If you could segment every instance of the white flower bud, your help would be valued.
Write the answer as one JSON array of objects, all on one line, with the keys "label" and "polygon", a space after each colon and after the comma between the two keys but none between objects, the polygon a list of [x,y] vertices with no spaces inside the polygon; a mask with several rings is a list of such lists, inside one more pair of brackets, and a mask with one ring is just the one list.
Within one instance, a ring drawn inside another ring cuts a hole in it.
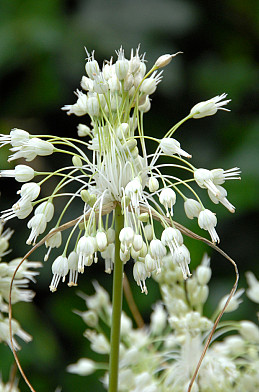
[{"label": "white flower bud", "polygon": [[119,80],[124,80],[127,75],[129,68],[129,61],[127,59],[123,58],[122,60],[118,59],[115,64],[115,68],[116,76],[117,76]]},{"label": "white flower bud", "polygon": [[156,303],[155,308],[151,315],[150,320],[151,318],[150,328],[152,333],[160,336],[162,332],[166,326],[167,322],[167,314],[162,304],[157,304]]},{"label": "white flower bud", "polygon": [[150,95],[154,93],[156,89],[157,83],[156,84],[156,79],[152,77],[145,79],[141,85],[140,90],[140,91],[146,95]]},{"label": "white flower bud", "polygon": [[124,80],[124,85],[123,83],[124,91],[129,91],[134,85],[134,79],[133,75],[128,73],[125,79]]},{"label": "white flower bud", "polygon": [[143,113],[147,113],[151,108],[151,102],[148,96],[147,96],[144,103],[138,106],[139,111]]},{"label": "white flower bud", "polygon": [[87,136],[91,134],[91,129],[87,126],[83,124],[79,124],[77,127],[77,132],[79,137],[83,137]]},{"label": "white flower bud", "polygon": [[202,285],[207,285],[211,277],[212,271],[211,273],[211,268],[207,266],[203,265],[199,265],[196,270],[196,276],[199,284]]},{"label": "white flower bud", "polygon": [[147,224],[144,229],[145,231],[145,235],[146,233],[147,240],[151,241],[152,240],[154,235],[152,226],[151,224]]},{"label": "white flower bud", "polygon": [[93,87],[94,85],[93,80],[85,76],[83,76],[80,83],[81,86],[84,90],[93,92]]},{"label": "white flower bud", "polygon": [[69,365],[67,368],[67,371],[71,373],[77,374],[81,376],[86,376],[92,374],[96,369],[95,362],[89,359],[85,358],[81,358],[77,363]]},{"label": "white flower bud", "polygon": [[116,130],[116,133],[119,139],[123,139],[127,137],[129,132],[129,124],[127,123],[121,123]]},{"label": "white flower bud", "polygon": [[130,227],[125,227],[120,231],[119,238],[120,242],[125,245],[126,249],[131,247],[133,242],[134,236],[134,232],[132,228]]},{"label": "white flower bud", "polygon": [[83,320],[88,326],[93,328],[97,326],[98,324],[98,317],[95,311],[93,310],[89,310],[84,312],[83,312],[80,314]]},{"label": "white flower bud", "polygon": [[232,100],[227,100],[220,102],[221,100],[226,98],[227,94],[223,93],[223,94],[219,96],[219,95],[214,97],[209,100],[201,102],[197,104],[191,109],[190,114],[191,114],[193,118],[202,118],[202,117],[214,115],[218,110],[230,111],[231,110],[221,107],[229,103]]},{"label": "white flower bud", "polygon": [[105,250],[108,244],[107,239],[106,233],[102,231],[99,231],[98,233],[97,231],[96,238],[98,250],[102,252],[103,251]]},{"label": "white flower bud", "polygon": [[197,201],[193,199],[187,199],[184,203],[184,208],[186,215],[189,219],[193,219],[194,217],[198,217],[200,212],[202,211],[202,207],[200,203]]},{"label": "white flower bud", "polygon": [[154,192],[156,192],[159,188],[159,183],[156,177],[152,176],[151,176],[149,180],[148,187],[149,187],[149,191],[153,193]]},{"label": "white flower bud", "polygon": [[108,244],[110,244],[114,242],[115,240],[115,230],[110,227],[107,231],[107,238]]},{"label": "white flower bud", "polygon": [[91,57],[90,55],[86,64],[85,63],[85,68],[86,72],[90,79],[94,80],[94,79],[100,72],[99,64],[98,63],[94,58],[94,54],[93,52]]},{"label": "white flower bud", "polygon": [[82,161],[80,157],[76,155],[75,154],[72,158],[72,162],[75,167],[80,168],[84,165],[83,164]]},{"label": "white flower bud", "polygon": [[168,210],[170,207],[171,211],[171,216],[173,216],[173,206],[176,202],[176,195],[174,191],[170,188],[163,188],[159,196],[159,200],[161,204],[163,204],[166,209],[167,215],[169,218],[169,212]]},{"label": "white flower bud", "polygon": [[134,237],[132,245],[135,251],[137,252],[141,250],[143,245],[143,241],[142,236],[138,234],[139,235],[135,234]]},{"label": "white flower bud", "polygon": [[176,55],[181,54],[184,52],[177,52],[177,53],[170,55],[171,54],[166,54],[159,57],[156,61],[154,65],[155,68],[160,68],[164,67],[170,63],[173,57],[178,56]]},{"label": "white flower bud", "polygon": [[180,144],[176,139],[170,138],[163,138],[162,140],[161,138],[160,146],[161,150],[167,155],[171,156],[176,154],[187,157],[188,158],[192,158],[190,157],[192,156],[182,149],[181,148]]},{"label": "white flower bud", "polygon": [[246,320],[240,322],[240,326],[239,331],[242,337],[247,341],[253,342],[255,343],[259,343],[259,329],[257,325],[250,321],[246,321]]}]

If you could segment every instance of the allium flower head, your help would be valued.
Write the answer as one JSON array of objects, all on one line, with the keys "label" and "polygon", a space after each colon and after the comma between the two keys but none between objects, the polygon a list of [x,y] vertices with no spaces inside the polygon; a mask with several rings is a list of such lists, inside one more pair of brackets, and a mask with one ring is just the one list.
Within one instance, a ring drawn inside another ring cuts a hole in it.
[{"label": "allium flower head", "polygon": [[[111,273],[113,267],[115,250],[114,234],[115,208],[119,205],[124,221],[124,226],[120,233],[120,257],[123,263],[134,260],[134,277],[143,292],[147,292],[145,281],[153,271],[160,272],[167,252],[171,254],[171,262],[179,265],[185,278],[189,277],[190,253],[183,243],[182,234],[177,231],[174,219],[178,220],[178,200],[183,199],[186,215],[190,218],[198,218],[199,227],[209,231],[215,243],[219,240],[215,228],[217,221],[216,216],[203,205],[191,182],[195,180],[200,187],[207,190],[213,202],[222,204],[232,212],[234,208],[226,198],[227,192],[220,186],[226,179],[238,179],[240,172],[238,168],[226,170],[220,169],[209,170],[196,168],[190,162],[191,154],[187,153],[172,135],[188,119],[212,115],[229,102],[224,94],[194,106],[189,114],[166,132],[163,138],[158,139],[144,135],[144,114],[151,109],[151,97],[162,80],[162,71],[157,70],[168,65],[177,54],[160,56],[149,71],[139,47],[131,52],[129,60],[121,46],[114,61],[112,57],[100,67],[93,53],[87,53],[85,68],[86,73],[81,80],[81,90],[75,90],[76,102],[62,107],[67,114],[80,117],[77,133],[81,139],[33,135],[24,130],[14,129],[7,135],[0,135],[0,146],[11,144],[9,162],[22,158],[30,162],[39,157],[57,155],[62,167],[50,173],[35,171],[31,166],[18,165],[12,170],[1,170],[0,177],[14,177],[16,181],[25,183],[18,192],[20,199],[9,209],[2,212],[2,219],[6,220],[16,217],[24,219],[34,212],[27,225],[31,231],[26,244],[35,244],[42,233],[49,233],[46,243],[48,250],[45,259],[49,258],[51,249],[55,247],[61,250],[52,267],[54,276],[50,286],[51,291],[56,291],[59,282],[68,276],[68,286],[77,285],[78,273],[83,273],[87,267],[98,261],[98,251],[103,256],[105,272]],[[81,215],[69,226],[71,231],[65,244],[59,232],[61,225],[79,208],[73,208],[76,202],[81,203]],[[55,204],[62,205],[62,197],[64,201],[62,213],[53,224]],[[146,138],[151,138],[157,145],[154,153],[147,152]],[[163,231],[162,242],[159,238],[154,219],[159,220]],[[70,166],[62,166],[64,154],[69,155],[72,161]],[[186,171],[190,177],[179,178],[175,168]],[[48,189],[47,197],[40,199],[41,188]],[[160,157],[167,154],[168,164],[160,163]],[[163,175],[163,166],[170,167],[170,174]],[[54,178],[58,181],[53,188]]]}]

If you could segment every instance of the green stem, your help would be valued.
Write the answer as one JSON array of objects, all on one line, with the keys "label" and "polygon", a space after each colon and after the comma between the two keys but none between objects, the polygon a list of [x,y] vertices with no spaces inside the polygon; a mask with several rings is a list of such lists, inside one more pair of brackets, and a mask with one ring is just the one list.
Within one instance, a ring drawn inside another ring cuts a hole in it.
[{"label": "green stem", "polygon": [[121,213],[121,206],[117,205],[115,209],[115,257],[113,277],[113,284],[112,307],[112,322],[111,326],[110,347],[109,375],[109,392],[117,392],[118,390],[119,356],[120,333],[121,317],[122,306],[123,290],[123,264],[120,258],[120,250],[119,233],[123,227],[124,221],[123,217]]}]

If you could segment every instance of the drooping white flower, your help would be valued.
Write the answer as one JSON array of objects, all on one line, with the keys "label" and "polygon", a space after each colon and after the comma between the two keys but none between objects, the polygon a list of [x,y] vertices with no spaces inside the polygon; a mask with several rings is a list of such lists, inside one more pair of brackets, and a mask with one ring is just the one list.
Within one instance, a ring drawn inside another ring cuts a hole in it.
[{"label": "drooping white flower", "polygon": [[84,266],[90,266],[93,262],[93,255],[95,251],[94,243],[93,242],[93,238],[88,236],[82,236],[79,240],[77,245],[77,249],[76,251],[79,256],[78,267],[78,272],[83,273],[84,271]]},{"label": "drooping white flower", "polygon": [[215,242],[215,243],[220,241],[217,233],[215,229],[215,227],[217,223],[217,219],[215,214],[209,210],[207,209],[205,209],[201,211],[198,217],[198,223],[201,228],[208,231],[210,233],[212,241]]},{"label": "drooping white flower", "polygon": [[62,255],[63,256],[58,256],[53,263],[52,266],[53,277],[50,286],[50,291],[55,292],[57,289],[57,287],[62,276],[63,283],[68,272],[68,261],[66,257]]},{"label": "drooping white flower", "polygon": [[170,208],[171,210],[171,216],[173,216],[173,207],[176,202],[176,195],[174,191],[170,188],[163,188],[159,196],[159,200],[161,204],[163,204],[166,209],[167,214],[168,218],[170,216],[169,213],[168,209]]},{"label": "drooping white flower", "polygon": [[68,270],[69,274],[68,285],[69,287],[76,286],[77,286],[78,272],[78,262],[79,258],[78,254],[74,251],[73,251],[69,254],[68,259]]},{"label": "drooping white flower", "polygon": [[134,264],[133,271],[133,276],[139,287],[140,285],[141,291],[141,292],[146,294],[148,293],[147,288],[145,282],[146,278],[148,277],[148,273],[145,266],[145,263],[136,261]]},{"label": "drooping white flower", "polygon": [[206,101],[198,103],[191,109],[190,114],[194,118],[202,118],[208,116],[214,115],[218,110],[230,111],[230,110],[223,107],[221,107],[227,104],[232,100],[224,100],[227,96],[228,95],[224,93],[222,94],[214,97]]},{"label": "drooping white flower", "polygon": [[38,213],[30,219],[27,225],[31,230],[31,232],[27,241],[25,242],[29,245],[33,243],[34,245],[36,242],[36,240],[38,236],[44,232],[46,228],[47,222],[45,215],[41,213]]},{"label": "drooping white flower", "polygon": [[198,217],[202,209],[202,205],[196,200],[192,199],[186,199],[184,203],[184,208],[186,215],[189,219],[193,219],[194,217]]}]

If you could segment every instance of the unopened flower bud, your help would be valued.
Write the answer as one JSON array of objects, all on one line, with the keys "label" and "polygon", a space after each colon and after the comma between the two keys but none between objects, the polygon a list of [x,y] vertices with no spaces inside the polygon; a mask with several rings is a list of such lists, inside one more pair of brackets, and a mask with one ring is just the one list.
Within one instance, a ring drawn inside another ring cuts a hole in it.
[{"label": "unopened flower bud", "polygon": [[72,158],[72,162],[75,167],[82,167],[83,165],[81,158],[78,156],[74,155]]},{"label": "unopened flower bud", "polygon": [[164,67],[170,63],[173,57],[177,56],[178,54],[182,54],[183,52],[181,52],[181,51],[171,55],[170,54],[166,54],[159,57],[156,61],[154,65],[155,68],[160,68]]},{"label": "unopened flower bud", "polygon": [[158,178],[156,178],[153,176],[151,176],[149,180],[148,187],[149,187],[149,191],[153,193],[154,192],[156,192],[159,188],[159,183],[157,179]]},{"label": "unopened flower bud", "polygon": [[91,129],[87,126],[83,124],[79,124],[77,127],[77,132],[79,137],[83,137],[87,136],[91,134]]}]

